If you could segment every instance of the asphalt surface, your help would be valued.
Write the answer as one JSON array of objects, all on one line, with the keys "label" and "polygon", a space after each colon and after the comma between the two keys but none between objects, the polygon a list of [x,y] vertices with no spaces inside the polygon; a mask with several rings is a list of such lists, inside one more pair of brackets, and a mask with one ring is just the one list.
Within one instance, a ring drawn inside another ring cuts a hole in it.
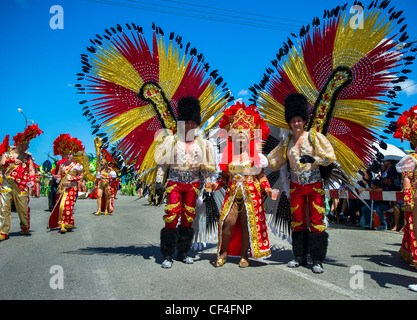
[{"label": "asphalt surface", "polygon": [[31,198],[31,236],[21,236],[17,214],[12,212],[12,227],[9,239],[0,243],[0,300],[147,300],[156,301],[225,300],[229,301],[290,300],[417,300],[417,293],[407,289],[408,284],[417,283],[417,271],[403,262],[397,255],[403,234],[391,231],[374,231],[335,225],[329,226],[330,241],[323,274],[314,274],[311,270],[311,265],[290,270],[285,264],[292,259],[291,244],[270,232],[272,255],[268,260],[259,261],[251,260],[250,267],[244,269],[238,268],[238,259],[230,259],[222,268],[214,268],[212,263],[216,255],[216,240],[207,243],[205,249],[195,253],[195,263],[189,266],[177,261],[170,270],[161,268],[162,256],[159,250],[159,234],[162,227],[163,207],[149,206],[146,199],[119,195],[115,202],[115,212],[111,215],[94,216],[97,201],[90,199],[78,199],[75,208],[75,228],[70,232],[63,234],[45,229],[49,215],[46,198]]}]

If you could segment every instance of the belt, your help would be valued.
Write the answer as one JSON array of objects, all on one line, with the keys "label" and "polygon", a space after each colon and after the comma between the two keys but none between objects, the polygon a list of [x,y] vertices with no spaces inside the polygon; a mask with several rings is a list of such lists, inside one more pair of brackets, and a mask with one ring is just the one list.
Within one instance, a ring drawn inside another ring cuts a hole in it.
[{"label": "belt", "polygon": [[169,172],[168,177],[167,179],[173,181],[187,183],[198,181],[200,180],[200,171],[184,171],[172,170],[172,168]]}]

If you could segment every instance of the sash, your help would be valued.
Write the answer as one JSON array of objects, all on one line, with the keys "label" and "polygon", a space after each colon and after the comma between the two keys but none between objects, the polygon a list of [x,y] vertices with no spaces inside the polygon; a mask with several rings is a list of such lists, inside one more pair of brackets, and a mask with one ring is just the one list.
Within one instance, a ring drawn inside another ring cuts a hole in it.
[{"label": "sash", "polygon": [[76,164],[76,162],[72,162],[68,168],[66,169],[65,176],[62,178],[60,183],[57,189],[57,191],[58,193],[62,193],[63,185],[64,182],[66,182],[66,180],[70,172]]}]

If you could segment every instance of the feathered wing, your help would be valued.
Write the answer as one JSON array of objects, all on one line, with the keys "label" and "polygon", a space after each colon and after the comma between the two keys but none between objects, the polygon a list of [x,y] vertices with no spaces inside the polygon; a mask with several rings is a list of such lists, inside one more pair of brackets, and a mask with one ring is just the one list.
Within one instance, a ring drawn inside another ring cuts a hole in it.
[{"label": "feathered wing", "polygon": [[154,158],[154,149],[165,133],[158,130],[166,129],[176,133],[177,105],[178,99],[184,96],[191,95],[199,99],[201,104],[202,126],[212,117],[223,110],[230,96],[224,84],[220,87],[224,80],[214,71],[208,74],[209,66],[195,48],[190,49],[188,43],[184,52],[181,38],[171,33],[166,44],[162,29],[153,25],[152,41],[147,42],[141,28],[133,24],[126,24],[127,30],[119,25],[115,28],[106,29],[102,36],[98,35],[91,41],[94,45],[87,48],[89,53],[81,56],[83,72],[78,74],[83,83],[77,85],[81,93],[90,94],[93,98],[81,101],[85,116],[89,117],[95,134],[103,138],[104,145],[117,142],[127,164],[133,164],[139,175],[146,173],[148,181],[154,179],[156,164]]},{"label": "feathered wing", "polygon": [[396,12],[394,8],[388,8],[390,1],[383,1],[379,6],[376,1],[369,5],[360,24],[355,25],[357,13],[350,14],[346,6],[336,8],[330,11],[325,11],[322,23],[318,18],[313,19],[312,29],[303,27],[295,44],[290,38],[279,51],[276,59],[272,61],[274,68],[268,68],[263,80],[252,88],[262,113],[269,125],[285,129],[290,129],[284,118],[284,99],[290,93],[296,92],[304,94],[307,98],[310,106],[310,119],[308,127],[324,134],[333,146],[340,169],[333,171],[333,176],[329,179],[338,177],[348,182],[356,181],[357,172],[371,163],[376,154],[372,144],[384,136],[378,136],[387,123],[383,116],[392,117],[397,109],[388,107],[397,104],[386,99],[394,98],[400,87],[393,84],[406,80],[404,75],[398,76],[399,71],[407,74],[408,70],[400,70],[399,66],[410,63],[411,59],[405,50],[398,48],[399,42],[407,40],[406,26],[401,26],[404,20],[401,16],[402,12]]}]

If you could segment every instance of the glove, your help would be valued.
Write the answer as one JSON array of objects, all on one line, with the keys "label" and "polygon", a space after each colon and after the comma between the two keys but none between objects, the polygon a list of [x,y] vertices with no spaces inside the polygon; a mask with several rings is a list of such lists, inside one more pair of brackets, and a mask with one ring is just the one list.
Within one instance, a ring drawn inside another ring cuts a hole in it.
[{"label": "glove", "polygon": [[309,163],[314,163],[315,161],[316,160],[312,157],[308,155],[304,155],[300,157],[300,163],[304,163],[302,164]]}]

